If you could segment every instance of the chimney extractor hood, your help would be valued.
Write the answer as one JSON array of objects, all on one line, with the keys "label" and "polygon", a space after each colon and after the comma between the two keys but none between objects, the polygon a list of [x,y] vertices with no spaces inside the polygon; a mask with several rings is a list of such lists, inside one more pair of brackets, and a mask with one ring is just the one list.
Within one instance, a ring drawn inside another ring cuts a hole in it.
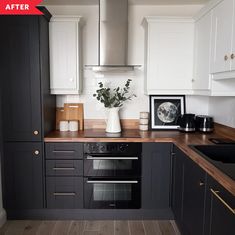
[{"label": "chimney extractor hood", "polygon": [[128,47],[127,49],[128,41],[128,0],[99,0],[99,56],[98,65],[88,65],[86,66],[97,72],[120,71],[130,71],[139,66],[127,65],[127,55]]}]

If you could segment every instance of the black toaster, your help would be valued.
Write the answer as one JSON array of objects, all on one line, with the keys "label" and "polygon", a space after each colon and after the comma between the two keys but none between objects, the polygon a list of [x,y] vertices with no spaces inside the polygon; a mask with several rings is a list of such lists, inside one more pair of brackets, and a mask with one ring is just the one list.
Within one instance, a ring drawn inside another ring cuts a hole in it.
[{"label": "black toaster", "polygon": [[202,132],[206,133],[213,132],[214,128],[214,124],[213,117],[204,115],[200,115],[196,116],[196,130]]}]

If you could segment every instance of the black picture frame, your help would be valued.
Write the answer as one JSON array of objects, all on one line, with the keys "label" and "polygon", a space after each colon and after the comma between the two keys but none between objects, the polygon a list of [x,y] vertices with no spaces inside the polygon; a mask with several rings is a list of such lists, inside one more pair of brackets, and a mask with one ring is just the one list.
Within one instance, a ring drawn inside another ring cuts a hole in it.
[{"label": "black picture frame", "polygon": [[174,130],[178,129],[179,125],[178,124],[178,118],[185,113],[185,95],[150,95],[149,101],[150,107],[150,129],[153,130]]}]

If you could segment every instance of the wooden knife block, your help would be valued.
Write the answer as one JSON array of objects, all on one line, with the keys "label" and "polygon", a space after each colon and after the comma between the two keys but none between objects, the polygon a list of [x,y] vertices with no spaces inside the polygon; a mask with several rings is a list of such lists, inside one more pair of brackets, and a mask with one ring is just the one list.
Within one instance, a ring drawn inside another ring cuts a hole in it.
[{"label": "wooden knife block", "polygon": [[83,104],[81,103],[65,103],[64,106],[64,108],[57,108],[56,117],[56,128],[59,129],[59,122],[63,120],[74,121],[76,121],[75,120],[79,122],[79,130],[83,130],[84,128],[84,113]]}]

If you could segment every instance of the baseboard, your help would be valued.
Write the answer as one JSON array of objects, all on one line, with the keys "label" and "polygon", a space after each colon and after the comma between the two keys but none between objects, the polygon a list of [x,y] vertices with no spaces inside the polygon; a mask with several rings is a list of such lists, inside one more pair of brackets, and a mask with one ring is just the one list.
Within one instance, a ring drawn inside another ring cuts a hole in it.
[{"label": "baseboard", "polygon": [[109,219],[114,220],[121,220],[125,219],[132,220],[144,220],[149,219],[156,220],[173,220],[174,218],[173,214],[170,208],[164,209],[157,209],[153,210],[149,209],[121,209],[117,210],[113,209],[52,209],[26,210],[8,211],[7,213],[8,219],[12,220],[13,219],[48,220],[78,220],[76,219],[83,220],[105,220]]},{"label": "baseboard", "polygon": [[4,209],[1,209],[0,212],[0,227],[2,227],[5,223],[7,219],[6,212]]}]

